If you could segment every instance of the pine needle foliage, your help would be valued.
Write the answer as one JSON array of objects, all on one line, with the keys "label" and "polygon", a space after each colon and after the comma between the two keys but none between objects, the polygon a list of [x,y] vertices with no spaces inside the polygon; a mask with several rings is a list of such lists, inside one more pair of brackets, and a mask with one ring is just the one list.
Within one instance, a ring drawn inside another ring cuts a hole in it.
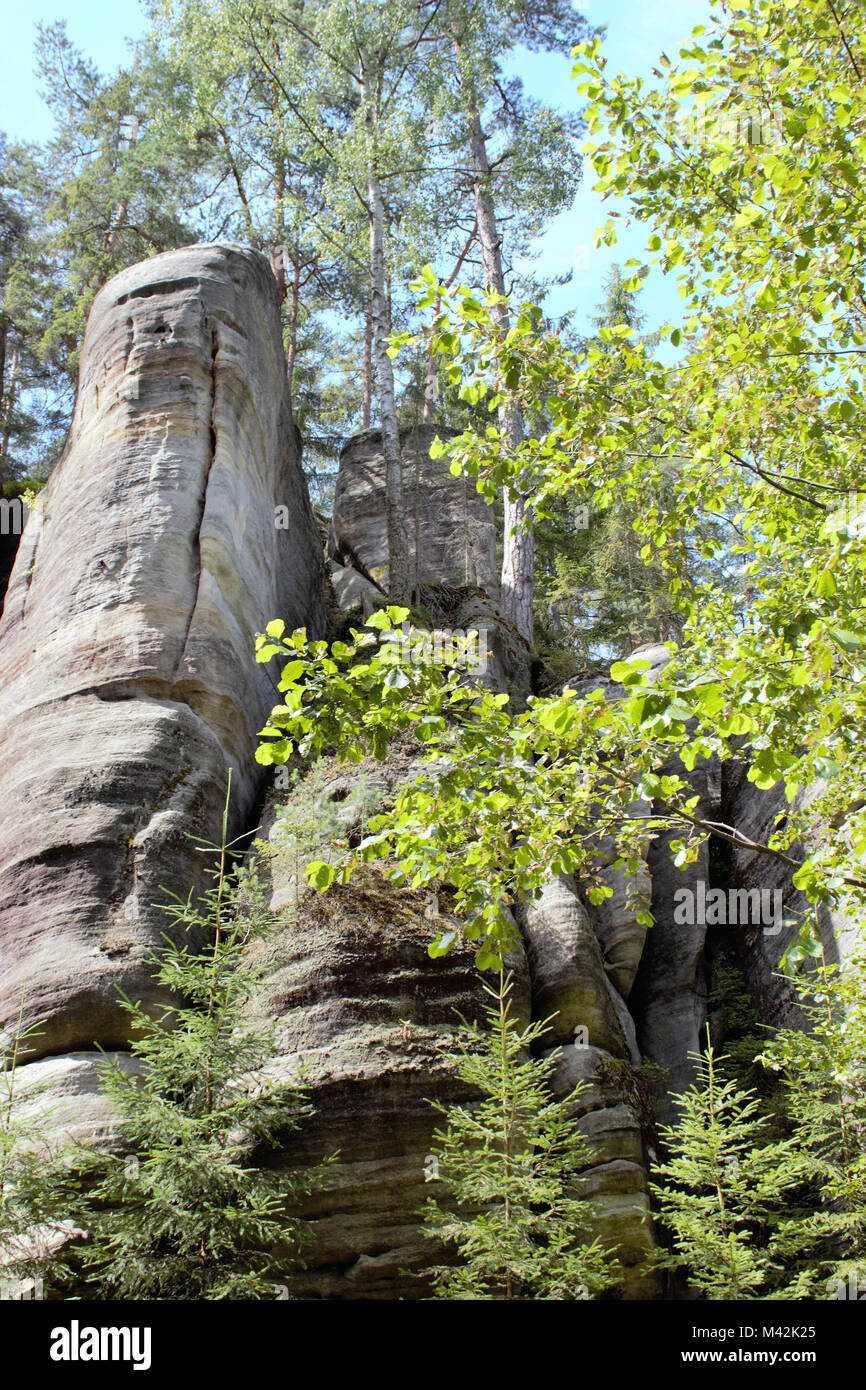
[{"label": "pine needle foliage", "polygon": [[482,1099],[461,1106],[434,1103],[447,1120],[435,1133],[432,1148],[444,1194],[424,1205],[425,1233],[452,1248],[459,1262],[427,1269],[435,1298],[462,1300],[516,1300],[588,1298],[614,1282],[613,1253],[589,1236],[593,1209],[581,1194],[580,1172],[591,1160],[591,1149],[574,1124],[573,1105],[583,1086],[561,1099],[552,1098],[549,1080],[557,1057],[533,1057],[530,1050],[549,1030],[549,1020],[521,1028],[512,1010],[513,977],[500,973],[498,988],[484,987],[492,1003],[485,1008],[486,1026],[470,1024],[466,1041],[460,1045],[457,1075]]},{"label": "pine needle foliage", "polygon": [[722,1075],[726,1058],[716,1056],[707,1031],[707,1048],[691,1055],[699,1071],[694,1085],[676,1099],[681,1112],[675,1124],[660,1127],[662,1139],[672,1157],[655,1169],[650,1187],[657,1200],[661,1220],[673,1237],[673,1250],[658,1252],[656,1260],[664,1268],[687,1271],[690,1282],[710,1300],[793,1299],[817,1296],[830,1267],[827,1243],[832,1231],[811,1184],[811,1167],[799,1136],[770,1140],[771,1122],[756,1091]]},{"label": "pine needle foliage", "polygon": [[[173,930],[154,959],[157,981],[174,992],[180,1003],[154,1017],[139,1002],[124,1001],[133,1029],[132,1053],[144,1064],[139,1078],[109,1063],[104,1072],[104,1092],[118,1113],[129,1156],[95,1155],[97,1182],[92,1192],[93,1230],[83,1260],[98,1297],[129,1299],[209,1300],[274,1298],[287,1283],[286,1267],[297,1261],[306,1233],[304,1223],[287,1215],[287,1208],[323,1179],[318,1168],[288,1176],[253,1163],[255,1151],[273,1147],[308,1118],[312,1110],[302,1084],[273,1081],[262,1068],[278,1052],[270,1029],[251,1025],[245,1009],[260,975],[246,958],[249,939],[264,928],[256,881],[228,864],[227,798],[220,845],[198,844],[215,858],[210,885],[199,899],[176,900],[167,908]],[[194,950],[189,941],[207,943]]]},{"label": "pine needle foliage", "polygon": [[810,1177],[819,1190],[825,1218],[834,1233],[837,1261],[828,1274],[828,1289],[845,1283],[852,1274],[866,1286],[866,955],[861,947],[843,969],[827,962],[823,954],[818,968],[795,977],[798,1003],[807,1023],[804,1029],[781,1029],[759,1059],[780,1078],[786,1112],[797,1136]]}]

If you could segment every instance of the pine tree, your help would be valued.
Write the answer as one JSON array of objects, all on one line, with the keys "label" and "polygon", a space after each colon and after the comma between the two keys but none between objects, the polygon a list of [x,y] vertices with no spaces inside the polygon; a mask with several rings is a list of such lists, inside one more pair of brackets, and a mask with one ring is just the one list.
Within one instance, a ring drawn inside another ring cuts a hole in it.
[{"label": "pine tree", "polygon": [[[489,0],[450,0],[442,7],[440,21],[453,48],[458,146],[473,195],[476,228],[485,285],[500,298],[491,311],[491,320],[504,337],[512,321],[508,304],[502,225],[517,210],[525,234],[538,231],[544,219],[568,204],[580,178],[580,161],[576,142],[577,124],[572,119],[526,98],[520,80],[504,76],[503,61],[518,41],[536,50],[565,52],[588,32],[585,21],[563,0],[547,0],[531,5]],[[534,551],[532,517],[521,488],[507,487],[503,494],[503,548],[500,607],[530,646],[533,639]],[[525,424],[521,407],[514,397],[507,396],[498,409],[502,448],[515,453],[523,442]],[[521,231],[515,231],[511,253],[521,241]]]},{"label": "pine tree", "polygon": [[461,1044],[457,1076],[483,1098],[477,1103],[436,1107],[446,1116],[446,1126],[435,1132],[432,1150],[447,1197],[430,1199],[424,1209],[426,1234],[449,1245],[458,1257],[457,1264],[436,1266],[426,1272],[434,1281],[434,1297],[449,1299],[576,1299],[598,1293],[613,1282],[612,1253],[588,1235],[594,1209],[580,1194],[580,1171],[592,1160],[588,1144],[573,1123],[572,1108],[582,1086],[560,1099],[553,1098],[549,1084],[556,1057],[532,1057],[529,1050],[549,1031],[547,1022],[521,1028],[511,1009],[512,978],[501,973],[497,990],[484,986],[492,1002],[485,1010],[487,1026],[471,1025],[466,1043]]},{"label": "pine tree", "polygon": [[39,27],[36,70],[55,121],[55,134],[43,153],[42,165],[46,188],[40,241],[52,271],[51,298],[39,353],[62,366],[75,386],[80,347],[90,308],[100,287],[118,271],[158,253],[197,241],[211,231],[206,222],[213,189],[210,150],[186,139],[162,118],[167,107],[183,100],[180,79],[148,41],[138,42],[130,66],[106,77],[70,42],[64,22]]},{"label": "pine tree", "polygon": [[837,1261],[827,1273],[827,1287],[845,1283],[851,1273],[866,1286],[866,955],[862,948],[844,968],[827,963],[822,949],[820,967],[796,977],[795,986],[806,1027],[781,1029],[759,1059],[781,1079],[784,1106],[803,1153],[803,1160],[812,1182],[820,1190],[824,1219],[834,1234]]},{"label": "pine tree", "polygon": [[[626,655],[644,643],[682,642],[685,619],[664,567],[652,564],[642,553],[646,538],[635,528],[642,516],[640,503],[622,495],[604,511],[590,506],[588,493],[583,500],[558,499],[536,529],[537,644],[554,671],[566,664],[565,675]],[[638,291],[628,288],[616,263],[604,283],[604,296],[592,321],[596,333],[573,344],[581,351],[598,353],[615,362],[622,341],[616,334],[623,328],[631,329],[649,352],[657,346],[659,335],[640,333],[646,318],[639,308]],[[695,543],[688,556],[688,574],[693,581],[700,576],[730,590],[735,586],[726,555],[712,563]],[[673,508],[675,479],[678,465],[674,458],[657,480],[657,497],[663,513]],[[647,457],[656,450],[658,441],[651,425],[637,446]],[[702,517],[704,533],[722,535],[722,517]],[[571,656],[570,670],[562,657]],[[541,421],[541,434],[548,426]]]},{"label": "pine tree", "polygon": [[[275,1297],[273,1289],[286,1284],[286,1262],[296,1260],[307,1229],[286,1211],[321,1178],[310,1170],[289,1178],[253,1162],[256,1150],[268,1151],[312,1113],[302,1085],[269,1080],[263,1067],[277,1052],[270,1029],[254,1027],[245,1017],[245,1008],[260,975],[246,960],[249,939],[263,927],[255,880],[228,865],[227,798],[220,845],[204,846],[216,855],[211,884],[199,902],[176,900],[168,909],[173,931],[154,960],[158,982],[178,994],[178,1005],[154,1018],[137,1001],[124,1003],[133,1026],[132,1054],[144,1064],[141,1078],[108,1064],[104,1090],[118,1114],[129,1156],[95,1155],[91,1161],[96,1181],[90,1195],[92,1229],[90,1242],[81,1253],[87,1276],[99,1297],[214,1300]],[[196,951],[181,939],[184,933],[193,941],[208,940]]]},{"label": "pine tree", "polygon": [[46,477],[61,447],[72,405],[72,386],[63,368],[40,349],[50,317],[53,294],[57,289],[54,263],[47,249],[44,231],[51,189],[40,151],[36,146],[11,143],[0,133],[0,483],[4,488],[30,471]]},{"label": "pine tree", "polygon": [[661,1267],[687,1270],[689,1281],[712,1300],[785,1299],[816,1296],[832,1264],[829,1252],[830,1224],[820,1210],[799,1136],[775,1141],[768,1139],[769,1117],[761,1112],[757,1092],[719,1074],[726,1059],[715,1055],[708,1033],[706,1050],[691,1054],[698,1067],[698,1079],[688,1091],[676,1098],[682,1112],[676,1122],[659,1130],[671,1157],[654,1169],[657,1180],[649,1184],[658,1201],[661,1220],[673,1236],[673,1250],[657,1254]]}]

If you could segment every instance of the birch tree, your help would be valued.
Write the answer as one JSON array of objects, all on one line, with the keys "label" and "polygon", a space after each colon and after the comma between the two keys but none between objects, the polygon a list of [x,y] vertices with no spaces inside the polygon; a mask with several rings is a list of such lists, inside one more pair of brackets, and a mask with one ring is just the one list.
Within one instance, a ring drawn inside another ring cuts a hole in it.
[{"label": "birch tree", "polygon": [[[544,220],[568,205],[577,184],[581,168],[575,146],[576,122],[524,96],[519,80],[506,78],[503,64],[518,42],[540,50],[568,52],[571,45],[586,36],[586,24],[564,0],[543,0],[535,5],[523,0],[448,0],[442,18],[453,48],[454,72],[450,96],[457,118],[455,139],[465,152],[466,177],[472,193],[485,284],[499,297],[490,315],[503,336],[510,328],[503,225],[510,212],[519,210],[524,232],[514,237],[516,251],[525,248],[527,236],[538,232]],[[500,606],[529,645],[533,639],[534,549],[531,515],[518,479],[503,491],[504,521]],[[509,394],[498,409],[502,445],[511,453],[518,452],[524,437],[524,419],[519,404]]]},{"label": "birch tree", "polygon": [[352,116],[345,129],[332,172],[334,191],[357,200],[368,222],[370,284],[369,349],[376,376],[383,446],[389,558],[389,589],[394,599],[410,598],[413,582],[404,500],[395,375],[390,346],[391,320],[389,285],[394,211],[401,194],[411,200],[411,188],[429,175],[431,163],[426,141],[423,106],[418,102],[418,92],[430,84],[436,54],[433,25],[437,9],[404,0],[393,0],[385,7],[372,0],[332,0],[319,6],[317,21],[311,33],[320,58],[345,78]]}]

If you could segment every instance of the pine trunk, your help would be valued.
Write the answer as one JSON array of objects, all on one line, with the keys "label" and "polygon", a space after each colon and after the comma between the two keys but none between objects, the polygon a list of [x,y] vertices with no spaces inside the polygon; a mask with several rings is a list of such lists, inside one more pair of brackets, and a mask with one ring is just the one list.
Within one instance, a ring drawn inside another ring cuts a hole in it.
[{"label": "pine trunk", "polygon": [[287,377],[290,400],[292,395],[294,370],[297,353],[297,335],[300,300],[300,279],[301,275],[300,250],[296,249],[294,262],[289,315],[287,361]]},{"label": "pine trunk", "polygon": [[[424,423],[432,423],[434,419],[435,408],[438,401],[438,367],[436,355],[431,351],[428,355],[422,419]],[[441,297],[437,295],[434,312],[434,320],[441,311]]]}]

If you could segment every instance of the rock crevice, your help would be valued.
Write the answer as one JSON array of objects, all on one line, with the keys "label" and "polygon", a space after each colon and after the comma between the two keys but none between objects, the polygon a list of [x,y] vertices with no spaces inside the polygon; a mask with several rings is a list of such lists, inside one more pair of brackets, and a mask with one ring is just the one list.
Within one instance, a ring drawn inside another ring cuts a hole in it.
[{"label": "rock crevice", "polygon": [[[0,627],[0,793],[6,814],[0,830],[0,1009],[4,1023],[16,1018],[23,994],[25,1020],[42,1030],[31,1051],[43,1055],[102,1046],[123,1047],[127,1028],[117,990],[157,1003],[147,957],[166,925],[157,905],[201,882],[201,866],[187,835],[215,839],[229,770],[233,773],[235,828],[245,825],[264,775],[253,758],[258,733],[273,703],[274,675],[253,661],[253,636],[275,615],[320,634],[324,625],[321,549],[300,465],[289,405],[275,285],[265,258],[238,245],[186,247],[120,273],[96,298],[85,339],[75,414],[67,447],[24,531]],[[123,955],[106,954],[104,941],[122,937],[130,945]],[[289,529],[275,527],[276,507],[287,509]]]}]

